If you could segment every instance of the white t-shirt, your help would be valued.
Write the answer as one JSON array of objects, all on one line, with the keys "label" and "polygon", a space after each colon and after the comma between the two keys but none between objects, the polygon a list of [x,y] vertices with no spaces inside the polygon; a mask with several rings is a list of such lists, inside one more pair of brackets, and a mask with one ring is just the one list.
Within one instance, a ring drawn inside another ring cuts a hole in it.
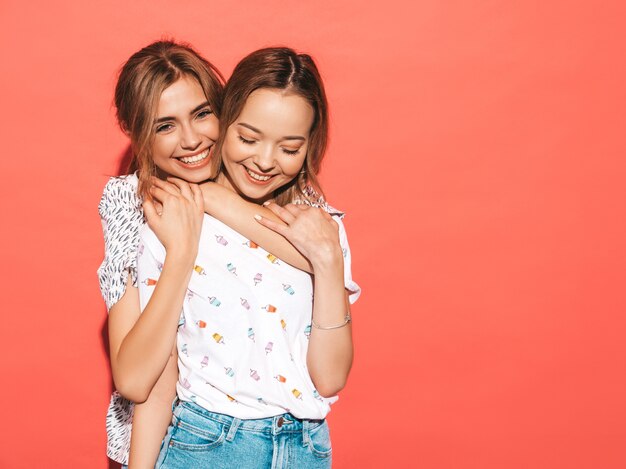
[{"label": "white t-shirt", "polygon": [[[324,399],[315,389],[305,364],[311,325],[313,291],[311,275],[287,264],[212,217],[205,214],[202,230],[199,253],[184,302],[177,337],[179,376],[177,390],[180,400],[192,401],[209,410],[243,419],[265,418],[288,412],[299,418],[324,419],[336,397]],[[147,225],[142,228],[138,262],[138,281],[142,310],[147,303],[153,291],[165,258],[165,249]],[[339,225],[340,244],[343,250],[345,286],[351,293],[350,302],[354,302],[360,294],[360,288],[351,278],[351,255],[341,216],[333,216]]]}]

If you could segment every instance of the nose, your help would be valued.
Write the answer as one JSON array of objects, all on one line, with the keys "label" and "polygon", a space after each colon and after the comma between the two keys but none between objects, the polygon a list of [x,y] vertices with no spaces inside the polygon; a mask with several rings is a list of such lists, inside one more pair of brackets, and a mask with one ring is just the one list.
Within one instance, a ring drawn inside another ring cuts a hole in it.
[{"label": "nose", "polygon": [[183,149],[188,150],[194,150],[198,148],[201,143],[201,137],[193,125],[183,125],[182,130],[180,144]]},{"label": "nose", "polygon": [[272,145],[263,145],[255,155],[254,160],[255,163],[260,170],[266,172],[271,170],[275,166],[275,162],[273,152],[274,150]]}]

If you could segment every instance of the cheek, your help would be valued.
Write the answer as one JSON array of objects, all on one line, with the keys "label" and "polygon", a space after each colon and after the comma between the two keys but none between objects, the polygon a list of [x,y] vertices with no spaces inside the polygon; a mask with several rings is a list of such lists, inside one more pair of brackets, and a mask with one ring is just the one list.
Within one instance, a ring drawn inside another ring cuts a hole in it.
[{"label": "cheek", "polygon": [[200,133],[205,136],[214,141],[217,140],[219,133],[219,122],[216,117],[212,115],[211,117],[203,121],[200,125]]},{"label": "cheek", "polygon": [[304,163],[305,155],[299,156],[289,156],[288,159],[284,160],[281,165],[283,173],[288,176],[293,178],[298,175],[302,168]]},{"label": "cheek", "polygon": [[173,151],[175,148],[175,139],[170,135],[162,136],[156,135],[152,150],[153,159],[156,161],[165,159],[172,155]]},{"label": "cheek", "polygon": [[249,156],[250,149],[247,145],[243,143],[235,136],[231,137],[228,135],[223,146],[222,151],[224,163],[233,162],[237,162],[241,161],[245,159]]}]

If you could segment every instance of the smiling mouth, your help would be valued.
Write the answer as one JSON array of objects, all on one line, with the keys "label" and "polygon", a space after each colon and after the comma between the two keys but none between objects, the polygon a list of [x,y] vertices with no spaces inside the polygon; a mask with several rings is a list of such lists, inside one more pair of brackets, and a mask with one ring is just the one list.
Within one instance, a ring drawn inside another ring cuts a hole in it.
[{"label": "smiling mouth", "polygon": [[210,151],[213,146],[211,146],[200,152],[194,155],[187,156],[183,157],[175,157],[175,159],[184,164],[190,166],[195,166],[200,164],[209,158],[210,154]]},{"label": "smiling mouth", "polygon": [[243,169],[244,169],[246,173],[252,181],[253,182],[259,184],[264,184],[268,182],[274,176],[272,175],[264,175],[254,172],[248,168],[244,166],[243,165]]}]

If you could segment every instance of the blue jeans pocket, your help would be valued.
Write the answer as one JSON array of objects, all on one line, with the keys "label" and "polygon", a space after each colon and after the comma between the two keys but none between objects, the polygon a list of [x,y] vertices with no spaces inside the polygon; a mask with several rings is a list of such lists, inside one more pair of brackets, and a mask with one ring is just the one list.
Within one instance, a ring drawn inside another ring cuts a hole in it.
[{"label": "blue jeans pocket", "polygon": [[329,458],[332,454],[332,450],[329,429],[327,422],[323,419],[319,424],[311,423],[308,429],[308,446],[310,450],[316,457],[323,458]]},{"label": "blue jeans pocket", "polygon": [[180,416],[174,427],[169,444],[170,447],[180,449],[186,451],[210,451],[221,445],[225,439],[225,430],[223,424],[207,418],[193,415],[193,412],[185,410]]}]

